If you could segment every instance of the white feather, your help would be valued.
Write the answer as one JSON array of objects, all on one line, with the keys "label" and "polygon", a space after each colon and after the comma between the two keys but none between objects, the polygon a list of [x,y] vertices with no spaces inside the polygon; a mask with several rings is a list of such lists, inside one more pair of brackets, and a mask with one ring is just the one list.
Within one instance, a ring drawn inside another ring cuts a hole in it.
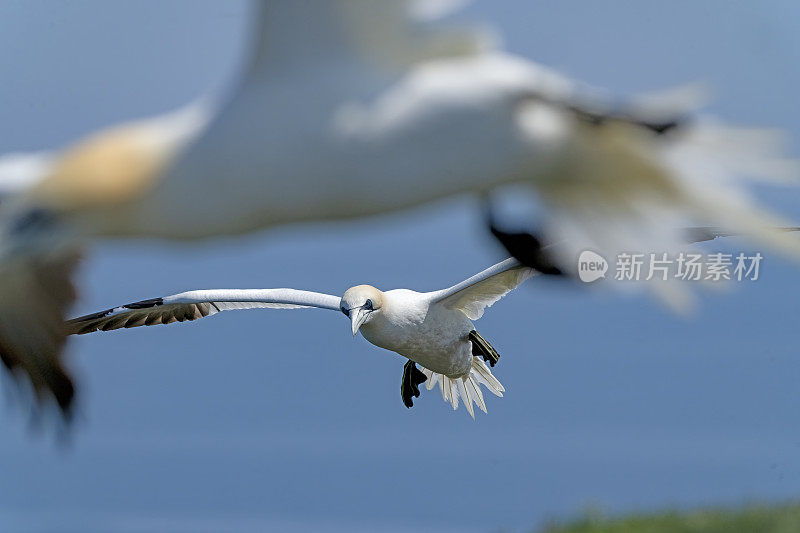
[{"label": "white feather", "polygon": [[459,397],[463,400],[470,415],[474,418],[473,402],[486,414],[487,410],[484,398],[479,386],[483,384],[490,391],[497,396],[502,397],[505,390],[498,380],[494,377],[488,367],[479,357],[473,357],[471,372],[462,378],[452,379],[444,375],[433,372],[426,368],[421,367],[422,372],[427,376],[426,387],[429,391],[438,383],[441,388],[443,400],[451,404],[454,410],[458,409]]}]

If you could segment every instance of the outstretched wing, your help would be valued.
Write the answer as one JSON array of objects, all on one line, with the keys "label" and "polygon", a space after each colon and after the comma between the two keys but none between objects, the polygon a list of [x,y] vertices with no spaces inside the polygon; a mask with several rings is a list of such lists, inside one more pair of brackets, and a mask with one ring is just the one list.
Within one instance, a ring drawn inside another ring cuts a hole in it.
[{"label": "outstretched wing", "polygon": [[527,279],[538,273],[536,270],[523,266],[515,259],[509,258],[477,274],[462,282],[447,289],[434,293],[432,301],[440,303],[451,309],[458,309],[462,311],[472,320],[477,320],[483,315],[485,308],[490,306]]},{"label": "outstretched wing", "polygon": [[340,298],[332,295],[300,290],[282,288],[280,289],[226,289],[189,291],[165,297],[145,300],[116,307],[70,320],[66,324],[68,334],[80,334],[124,328],[165,324],[194,320],[215,314],[221,311],[240,309],[267,308],[292,309],[313,307],[334,310],[339,310]]}]

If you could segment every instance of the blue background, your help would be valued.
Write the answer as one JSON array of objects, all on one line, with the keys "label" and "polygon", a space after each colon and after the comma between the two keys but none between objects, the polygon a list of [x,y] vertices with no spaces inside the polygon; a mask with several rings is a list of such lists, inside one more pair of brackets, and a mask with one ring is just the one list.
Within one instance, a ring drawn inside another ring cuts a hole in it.
[{"label": "blue background", "polygon": [[[29,430],[25,413],[9,399],[0,411],[0,531],[19,531],[321,531],[530,529],[547,519],[573,516],[591,505],[613,512],[790,499],[800,494],[800,356],[797,349],[797,268],[767,253],[759,282],[737,283],[732,291],[706,298],[693,318],[675,317],[649,299],[581,290],[535,279],[490,310],[478,325],[503,356],[495,373],[509,391],[504,399],[488,398],[489,415],[452,412],[436,392],[425,394],[410,411],[399,400],[402,359],[350,335],[348,322],[339,314],[317,311],[228,313],[199,323],[88,336],[72,340],[68,359],[81,384],[81,419],[68,446]],[[5,1],[0,8],[0,152],[59,147],[94,129],[121,120],[170,110],[205,92],[225,89],[238,71],[250,24],[250,6],[242,2],[168,1],[154,3]],[[462,16],[501,27],[508,49],[623,95],[703,79],[717,90],[711,111],[734,123],[778,126],[792,133],[792,154],[799,154],[800,4],[788,0],[765,3],[717,1],[535,2],[507,0],[476,3]],[[76,314],[196,287],[297,287],[339,294],[356,283],[429,290],[453,284],[503,257],[484,231],[475,199],[457,198],[408,213],[350,223],[300,226],[193,246],[141,241],[97,243],[80,275],[83,292]],[[800,221],[797,190],[758,190],[764,200]],[[742,242],[706,246],[752,251]]]}]

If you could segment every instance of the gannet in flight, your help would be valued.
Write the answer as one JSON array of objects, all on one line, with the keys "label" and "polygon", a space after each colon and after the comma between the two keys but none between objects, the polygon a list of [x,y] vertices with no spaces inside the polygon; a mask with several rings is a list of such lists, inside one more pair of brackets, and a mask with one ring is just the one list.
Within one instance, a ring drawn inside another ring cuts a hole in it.
[{"label": "gannet in flight", "polygon": [[347,290],[341,298],[333,295],[292,289],[243,289],[195,290],[120,306],[67,321],[68,334],[83,334],[93,332],[194,320],[232,309],[272,308],[291,309],[312,307],[340,311],[351,319],[351,331],[354,336],[360,331],[363,337],[374,345],[397,353],[407,358],[401,383],[401,396],[405,405],[410,408],[423,382],[430,391],[438,382],[444,399],[457,410],[460,398],[474,419],[473,403],[486,413],[481,384],[497,396],[502,396],[504,389],[485,364],[484,359],[493,367],[500,357],[493,347],[475,330],[472,321],[480,318],[486,309],[537,272],[511,258],[497,264],[449,288],[431,292],[417,292],[406,288],[383,291],[369,285],[358,285]]},{"label": "gannet in flight", "polygon": [[[665,96],[615,105],[570,80],[528,60],[503,52],[484,29],[452,25],[436,18],[453,2],[428,0],[264,0],[256,3],[258,25],[243,76],[226,96],[208,96],[177,111],[108,128],[53,153],[43,166],[32,169],[33,185],[3,207],[0,222],[0,360],[18,376],[27,377],[41,400],[52,395],[66,414],[75,389],[59,358],[64,340],[63,315],[73,299],[71,273],[83,244],[95,238],[148,237],[190,240],[242,233],[287,223],[362,217],[403,209],[464,192],[482,193],[506,183],[528,183],[546,207],[547,242],[570,243],[551,247],[555,270],[575,269],[577,252],[588,247],[609,257],[619,250],[664,249],[678,238],[675,228],[690,226],[724,227],[796,253],[798,243],[759,228],[786,224],[755,208],[739,179],[750,176],[781,177],[790,171],[765,136],[687,120],[691,98]],[[495,234],[520,257],[520,242],[536,246],[536,239],[519,240],[496,229]]]}]

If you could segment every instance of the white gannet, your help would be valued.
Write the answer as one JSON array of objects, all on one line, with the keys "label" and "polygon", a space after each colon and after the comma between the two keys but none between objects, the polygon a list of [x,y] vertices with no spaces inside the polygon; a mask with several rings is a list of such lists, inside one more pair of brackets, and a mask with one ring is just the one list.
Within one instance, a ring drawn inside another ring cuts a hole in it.
[{"label": "white gannet", "polygon": [[[454,2],[427,0],[263,0],[257,3],[257,32],[242,77],[224,97],[208,96],[173,113],[110,127],[51,154],[30,188],[4,204],[0,217],[0,360],[18,376],[26,376],[42,400],[52,395],[66,413],[75,389],[59,358],[64,340],[63,315],[73,298],[70,276],[82,245],[93,238],[146,236],[167,239],[197,239],[241,233],[287,223],[361,217],[407,208],[463,192],[481,193],[505,183],[529,183],[545,205],[547,241],[561,243],[550,250],[559,270],[575,269],[577,252],[588,247],[610,258],[617,250],[667,249],[683,226],[720,226],[796,252],[798,243],[760,228],[787,225],[755,207],[739,178],[785,176],[791,169],[777,154],[769,136],[685,120],[691,98],[668,96],[616,106],[559,74],[497,48],[489,32],[436,19]],[[494,233],[517,255],[522,257],[520,241],[498,230]]]},{"label": "white gannet", "polygon": [[227,310],[261,308],[320,308],[340,311],[350,318],[353,337],[360,331],[364,339],[377,346],[397,353],[410,360],[405,364],[401,384],[401,396],[405,405],[411,407],[422,383],[430,390],[439,383],[443,398],[457,410],[460,398],[474,419],[473,403],[486,413],[481,384],[497,396],[502,396],[504,389],[483,361],[495,366],[499,356],[493,347],[475,330],[472,321],[481,318],[485,309],[537,272],[510,258],[491,267],[450,288],[429,292],[417,292],[406,288],[383,291],[368,285],[358,285],[347,290],[341,298],[333,295],[286,288],[274,289],[234,289],[194,290],[160,298],[150,299],[121,306],[69,320],[66,327],[69,334],[83,334],[93,332],[194,320]]}]

